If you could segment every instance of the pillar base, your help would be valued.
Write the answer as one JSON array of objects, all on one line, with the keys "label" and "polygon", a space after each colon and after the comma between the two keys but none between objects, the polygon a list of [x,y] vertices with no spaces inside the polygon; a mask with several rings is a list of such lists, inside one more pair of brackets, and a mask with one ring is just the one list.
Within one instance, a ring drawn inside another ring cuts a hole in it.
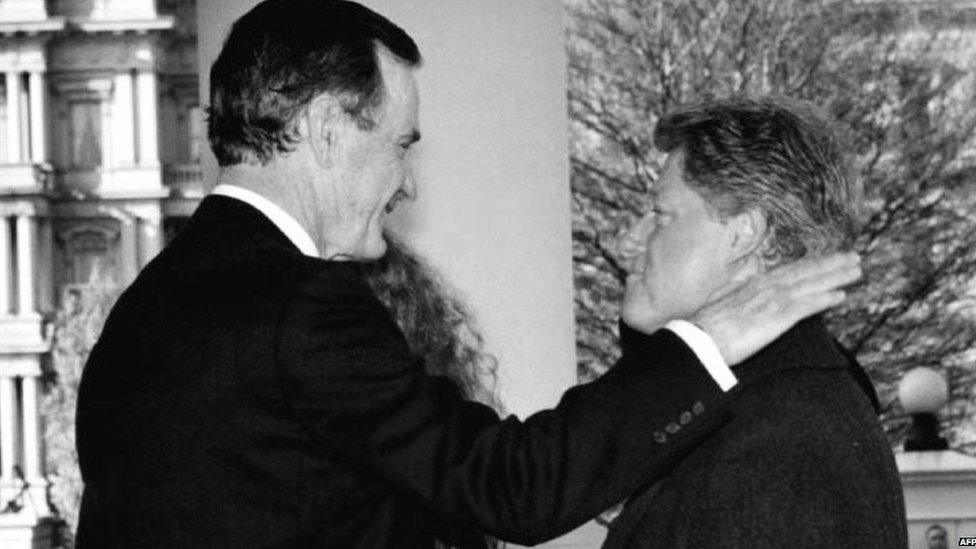
[{"label": "pillar base", "polygon": [[[0,529],[5,525],[32,525],[52,514],[47,501],[47,495],[48,481],[42,477],[27,478],[29,485],[25,490],[20,480],[0,482]],[[6,545],[0,542],[0,547],[6,549]]]},{"label": "pillar base", "polygon": [[0,515],[0,547],[7,549],[48,549],[54,547],[56,539],[56,524],[48,518],[38,519],[24,515]]}]

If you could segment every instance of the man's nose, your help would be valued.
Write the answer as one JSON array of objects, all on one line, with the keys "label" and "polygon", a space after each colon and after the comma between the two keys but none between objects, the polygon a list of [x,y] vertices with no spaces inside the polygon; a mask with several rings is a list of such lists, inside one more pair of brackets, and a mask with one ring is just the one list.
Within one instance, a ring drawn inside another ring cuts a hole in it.
[{"label": "man's nose", "polygon": [[654,214],[650,213],[639,219],[622,235],[617,240],[617,252],[623,262],[624,269],[629,273],[642,273],[647,266],[646,256],[647,252],[647,240],[654,228]]},{"label": "man's nose", "polygon": [[653,229],[654,221],[654,214],[649,214],[637,220],[625,233],[619,237],[617,244],[617,250],[630,272],[635,272],[636,264],[641,262],[646,249],[647,239]]}]

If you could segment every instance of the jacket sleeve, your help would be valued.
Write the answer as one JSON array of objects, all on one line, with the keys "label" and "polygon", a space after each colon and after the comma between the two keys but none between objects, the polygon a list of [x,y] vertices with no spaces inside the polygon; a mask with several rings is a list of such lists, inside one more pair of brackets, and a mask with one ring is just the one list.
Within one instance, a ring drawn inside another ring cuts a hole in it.
[{"label": "jacket sleeve", "polygon": [[365,284],[322,272],[301,284],[281,316],[277,351],[279,372],[288,382],[292,410],[316,442],[358,464],[367,464],[384,479],[421,497],[444,516],[479,525],[493,536],[523,544],[537,543],[569,531],[625,497],[637,487],[663,472],[721,421],[725,395],[678,337],[664,330],[651,336],[629,333],[626,353],[613,369],[595,382],[569,389],[554,409],[541,411],[522,421],[513,416],[503,420],[480,404],[462,400],[457,393],[438,386],[446,381],[426,375],[422,364],[410,354],[398,328]]}]

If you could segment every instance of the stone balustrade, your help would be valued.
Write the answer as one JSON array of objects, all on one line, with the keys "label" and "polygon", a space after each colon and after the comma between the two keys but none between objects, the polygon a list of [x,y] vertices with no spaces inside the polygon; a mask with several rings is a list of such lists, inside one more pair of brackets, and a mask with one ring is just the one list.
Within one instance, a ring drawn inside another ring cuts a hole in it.
[{"label": "stone balustrade", "polygon": [[165,186],[169,188],[172,196],[181,197],[201,197],[203,194],[203,172],[202,167],[198,164],[167,164],[163,166],[163,181]]}]

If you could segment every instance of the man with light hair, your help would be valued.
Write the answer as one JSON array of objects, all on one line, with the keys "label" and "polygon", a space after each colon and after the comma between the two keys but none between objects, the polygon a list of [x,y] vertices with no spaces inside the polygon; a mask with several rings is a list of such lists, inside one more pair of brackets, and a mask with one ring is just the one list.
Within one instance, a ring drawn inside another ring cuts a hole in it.
[{"label": "man with light hair", "polygon": [[[904,500],[890,445],[878,421],[878,400],[865,372],[844,354],[818,317],[806,319],[746,362],[728,407],[731,418],[652,487],[632,499],[611,528],[605,547],[690,549],[704,547],[756,549],[781,547],[895,549],[907,547]],[[669,114],[659,121],[654,133],[655,147],[669,154],[655,188],[654,207],[628,235],[624,246],[634,264],[629,303],[640,303],[663,319],[687,317],[728,281],[756,276],[787,262],[851,249],[854,241],[860,192],[836,132],[809,104],[769,98],[715,101]],[[663,438],[683,428],[686,416],[649,435]]]}]

